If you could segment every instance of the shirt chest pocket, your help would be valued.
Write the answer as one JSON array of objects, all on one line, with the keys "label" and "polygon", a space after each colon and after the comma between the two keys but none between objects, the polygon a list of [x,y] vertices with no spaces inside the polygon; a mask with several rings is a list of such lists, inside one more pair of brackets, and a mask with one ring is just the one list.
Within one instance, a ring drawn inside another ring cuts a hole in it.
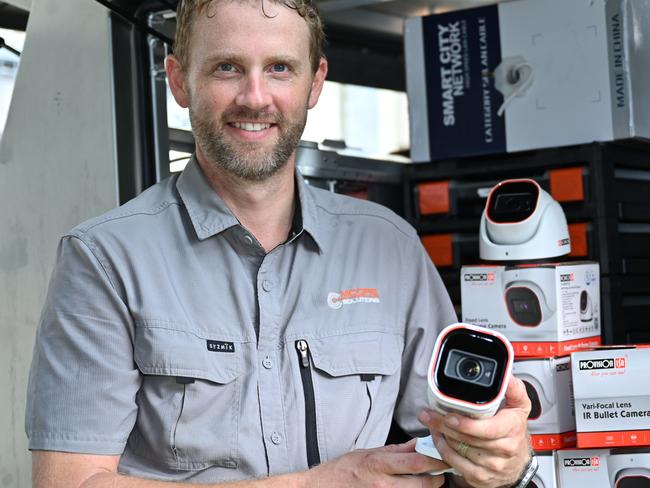
[{"label": "shirt chest pocket", "polygon": [[212,466],[236,468],[238,463],[239,408],[241,397],[242,343],[222,341],[210,341],[187,331],[156,327],[137,327],[135,341],[135,361],[143,376],[141,388],[137,398],[139,410],[135,428],[129,441],[131,449],[139,455],[172,469],[181,470],[197,470]]},{"label": "shirt chest pocket", "polygon": [[[373,443],[373,434],[378,444],[382,444],[390,426],[395,401],[399,388],[399,369],[401,362],[402,339],[399,335],[372,331],[296,341],[301,376],[304,380],[305,354],[299,350],[308,347],[308,358],[311,371],[316,427],[321,462],[334,458],[357,447],[363,447]],[[307,444],[308,453],[310,449],[309,429],[309,393],[305,397]],[[303,388],[309,389],[308,382],[303,381]],[[375,432],[369,434],[366,430],[375,428]]]}]

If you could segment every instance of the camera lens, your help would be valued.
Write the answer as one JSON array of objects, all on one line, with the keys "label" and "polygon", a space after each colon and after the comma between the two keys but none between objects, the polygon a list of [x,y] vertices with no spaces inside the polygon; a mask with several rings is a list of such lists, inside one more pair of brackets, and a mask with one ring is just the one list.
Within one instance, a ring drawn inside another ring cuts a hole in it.
[{"label": "camera lens", "polygon": [[465,357],[460,360],[457,365],[457,371],[459,376],[464,379],[470,381],[475,381],[479,379],[482,373],[482,368],[480,362],[472,358]]},{"label": "camera lens", "polygon": [[528,212],[531,210],[534,196],[529,194],[505,194],[503,195],[497,195],[495,206],[495,211],[510,212]]},{"label": "camera lens", "polygon": [[498,185],[492,191],[489,198],[486,211],[489,218],[496,223],[509,223],[520,222],[531,216],[535,210],[539,196],[539,188],[533,181],[519,181]]}]

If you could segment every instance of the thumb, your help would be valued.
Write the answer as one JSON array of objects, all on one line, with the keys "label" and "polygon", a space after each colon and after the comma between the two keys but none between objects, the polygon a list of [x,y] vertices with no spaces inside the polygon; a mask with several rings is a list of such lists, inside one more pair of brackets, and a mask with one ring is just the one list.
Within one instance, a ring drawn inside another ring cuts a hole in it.
[{"label": "thumb", "polygon": [[529,398],[523,381],[516,377],[512,376],[507,387],[505,394],[505,406],[508,408],[515,408],[523,410],[528,414],[531,408],[531,402]]}]

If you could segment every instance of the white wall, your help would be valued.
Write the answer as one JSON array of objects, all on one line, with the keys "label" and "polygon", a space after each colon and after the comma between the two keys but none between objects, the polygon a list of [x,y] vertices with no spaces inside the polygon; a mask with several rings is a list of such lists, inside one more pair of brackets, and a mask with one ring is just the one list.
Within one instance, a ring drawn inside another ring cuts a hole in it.
[{"label": "white wall", "polygon": [[[3,0],[6,2],[13,5],[21,8],[25,10],[31,10],[32,2],[32,0]],[[2,482],[0,478],[0,483]]]},{"label": "white wall", "polygon": [[3,137],[0,143],[0,487],[25,488],[31,486],[30,461],[24,430],[25,392],[35,333],[59,236],[78,222],[115,206],[117,201],[115,152],[109,27],[107,10],[92,0],[36,0],[32,2],[11,0],[16,5],[32,4],[26,39]]}]

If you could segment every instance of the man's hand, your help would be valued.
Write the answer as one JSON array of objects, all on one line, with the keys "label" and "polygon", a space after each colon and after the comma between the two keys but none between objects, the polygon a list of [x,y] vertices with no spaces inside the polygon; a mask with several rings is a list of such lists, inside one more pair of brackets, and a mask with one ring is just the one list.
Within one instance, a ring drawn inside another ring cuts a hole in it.
[{"label": "man's hand", "polygon": [[435,444],[444,461],[461,473],[468,484],[477,488],[491,488],[511,486],[518,481],[530,458],[529,441],[527,430],[527,420],[531,406],[524,384],[520,379],[512,377],[506,390],[505,405],[494,417],[482,419],[474,419],[455,414],[442,415],[430,410],[423,410],[418,419],[430,429]]},{"label": "man's hand", "polygon": [[308,485],[317,488],[363,488],[367,487],[380,488],[440,488],[444,483],[444,476],[432,476],[426,473],[434,470],[443,469],[448,467],[442,462],[415,452],[415,439],[404,444],[386,446],[379,448],[353,451],[326,463],[311,469],[308,473],[311,479]]}]

